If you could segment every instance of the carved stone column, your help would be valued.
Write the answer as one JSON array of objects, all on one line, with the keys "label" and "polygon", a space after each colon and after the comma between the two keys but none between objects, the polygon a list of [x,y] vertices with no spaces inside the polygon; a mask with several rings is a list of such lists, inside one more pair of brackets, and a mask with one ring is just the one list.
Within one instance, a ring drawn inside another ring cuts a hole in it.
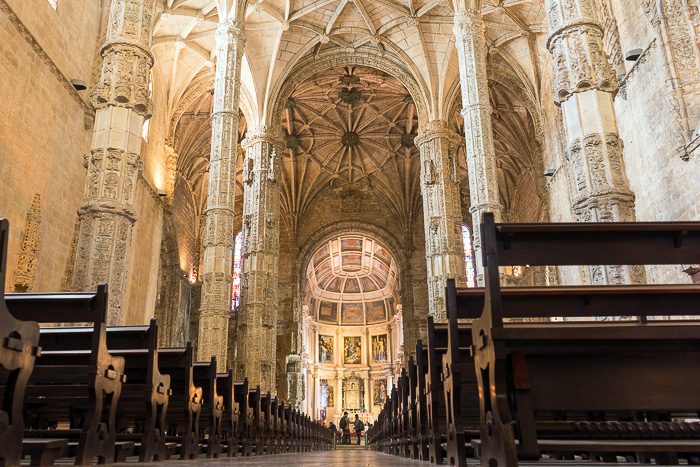
[{"label": "carved stone column", "polygon": [[277,290],[278,277],[280,208],[279,157],[285,142],[266,126],[249,130],[243,144],[246,154],[244,162],[243,179],[244,187],[241,309],[239,313],[238,346],[236,357],[236,370],[237,378],[247,377],[251,386],[260,385],[261,390],[275,392],[277,316],[278,309]]},{"label": "carved stone column", "polygon": [[428,123],[415,141],[420,150],[421,160],[421,186],[423,203],[429,300],[429,314],[437,320],[446,320],[445,289],[447,278],[454,278],[458,286],[465,285],[465,263],[461,231],[462,219],[458,172],[459,166],[456,152],[459,136],[449,128],[446,122],[439,120]]},{"label": "carved stone column", "polygon": [[72,288],[78,291],[95,290],[97,283],[105,282],[109,284],[108,325],[123,324],[122,302],[125,289],[132,231],[137,215],[134,205],[138,177],[142,170],[140,158],[142,127],[145,119],[150,118],[153,107],[149,97],[149,71],[154,63],[151,52],[152,30],[155,13],[155,0],[113,0],[111,7],[106,42],[100,51],[103,61],[100,81],[90,95],[96,113],[90,154],[85,155],[84,165],[87,170],[87,181],[83,201],[78,210],[80,227]]},{"label": "carved stone column", "polygon": [[501,222],[503,209],[499,199],[496,161],[494,148],[490,106],[484,53],[485,41],[483,21],[479,10],[463,10],[455,13],[454,23],[455,44],[458,52],[462,101],[463,107],[461,114],[464,120],[468,172],[469,176],[472,221],[473,223],[472,236],[475,255],[476,280],[479,285],[483,285],[483,267],[481,258],[480,218],[483,212],[494,212],[496,222]]},{"label": "carved stone column", "polygon": [[235,238],[234,229],[235,173],[237,158],[241,64],[245,43],[245,35],[242,23],[229,20],[219,24],[216,34],[217,60],[212,123],[211,151],[209,169],[209,184],[203,241],[202,288],[198,335],[198,361],[208,361],[211,356],[216,356],[220,371],[224,371],[227,362],[228,330],[231,307],[231,292],[233,249]]},{"label": "carved stone column", "polygon": [[[567,144],[566,156],[572,171],[572,208],[578,222],[635,222],[635,195],[630,189],[625,173],[622,155],[623,143],[619,136],[613,104],[613,98],[618,89],[615,73],[603,50],[603,29],[598,19],[593,0],[547,0],[546,4],[551,34],[547,41],[547,46],[554,59],[554,74],[553,93],[555,102],[562,108]],[[602,266],[587,267],[588,283],[595,284],[639,283],[644,281],[644,271],[642,267]]]}]

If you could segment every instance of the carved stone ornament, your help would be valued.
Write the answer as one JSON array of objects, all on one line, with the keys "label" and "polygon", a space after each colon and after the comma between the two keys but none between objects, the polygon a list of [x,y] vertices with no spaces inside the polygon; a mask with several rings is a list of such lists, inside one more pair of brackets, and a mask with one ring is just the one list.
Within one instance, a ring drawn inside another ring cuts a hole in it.
[{"label": "carved stone ornament", "polygon": [[243,24],[231,19],[219,24],[216,33],[217,62],[212,117],[212,129],[209,177],[205,227],[203,234],[203,260],[201,305],[199,311],[199,321],[197,359],[207,360],[216,355],[220,372],[225,370],[227,361],[229,320],[231,309],[231,281],[234,233],[235,171],[238,154],[238,135],[241,65],[246,39]]},{"label": "carved stone ornament", "polygon": [[453,174],[456,169],[453,153],[460,136],[452,130],[446,122],[438,120],[428,123],[415,140],[420,152],[423,170],[421,181],[426,241],[426,261],[428,268],[429,315],[433,316],[438,320],[444,320],[446,316],[444,292],[447,278],[454,278],[459,286],[465,283],[465,265],[461,234],[461,224],[462,218],[459,185]]},{"label": "carved stone ornament", "polygon": [[603,45],[604,31],[595,13],[592,0],[548,0],[547,5],[548,16],[552,32],[547,40],[547,48],[552,53],[554,62],[553,95],[555,102],[559,104],[567,99],[574,93],[597,89],[605,92],[616,93],[618,88],[616,75],[605,54]]},{"label": "carved stone ornament", "polygon": [[464,120],[467,162],[471,200],[471,207],[473,230],[473,245],[475,256],[476,280],[479,285],[483,284],[483,267],[481,260],[480,220],[483,212],[493,212],[498,223],[502,218],[502,208],[499,199],[497,176],[497,167],[493,139],[491,116],[492,111],[489,100],[484,50],[485,44],[484,27],[480,11],[463,10],[454,15],[454,24],[455,44],[458,53],[462,102],[461,114]]},{"label": "carved stone ornament", "polygon": [[111,9],[107,35],[107,41],[101,50],[103,61],[100,81],[90,95],[91,104],[97,109],[115,106],[130,108],[143,117],[150,118],[152,114],[152,104],[149,91],[149,72],[153,64],[153,57],[151,52],[152,30],[155,17],[155,0],[113,0]]},{"label": "carved stone ornament", "polygon": [[20,246],[18,254],[17,265],[14,272],[13,287],[15,292],[28,292],[33,287],[37,263],[37,255],[40,243],[39,227],[41,222],[42,210],[41,194],[35,194],[30,208],[27,214],[25,227],[21,235]]},{"label": "carved stone ornament", "polygon": [[268,363],[276,359],[278,296],[277,291],[278,275],[280,199],[280,187],[278,182],[279,154],[285,144],[284,138],[267,127],[250,128],[242,145],[246,150],[246,159],[248,163],[248,184],[244,192],[243,221],[244,225],[241,257],[243,266],[241,275],[242,289],[237,342],[237,378],[247,377],[250,384],[259,385],[265,391],[275,391],[276,367]]}]

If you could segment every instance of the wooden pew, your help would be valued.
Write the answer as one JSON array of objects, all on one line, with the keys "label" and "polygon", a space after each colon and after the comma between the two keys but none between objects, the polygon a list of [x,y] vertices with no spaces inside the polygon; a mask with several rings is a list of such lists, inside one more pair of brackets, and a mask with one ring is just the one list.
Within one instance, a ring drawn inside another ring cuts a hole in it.
[{"label": "wooden pew", "polygon": [[201,387],[195,386],[193,377],[194,367],[192,343],[188,342],[185,348],[162,348],[158,349],[158,355],[161,372],[170,376],[172,393],[170,397],[166,421],[168,431],[167,438],[169,442],[175,442],[179,445],[181,459],[194,459],[198,457],[200,450],[199,420],[202,408],[203,391]]},{"label": "wooden pew", "polygon": [[259,385],[254,389],[249,389],[248,399],[248,403],[251,410],[251,416],[250,435],[251,447],[256,456],[264,455],[264,442],[263,438],[264,434],[264,418],[261,405],[262,399],[261,391]]},{"label": "wooden pew", "polygon": [[417,458],[425,461],[429,460],[434,463],[442,463],[445,454],[442,445],[446,437],[445,419],[446,415],[445,396],[441,375],[442,361],[447,349],[447,324],[434,324],[432,318],[428,318],[428,345],[423,345],[419,339],[416,349],[417,357],[415,368],[415,375],[411,377],[404,372],[394,387],[377,419],[377,423],[370,434],[370,441],[376,450],[390,454]]},{"label": "wooden pew", "polygon": [[239,430],[240,452],[242,456],[247,457],[253,455],[254,439],[253,435],[254,425],[254,408],[249,401],[250,392],[247,379],[234,382],[234,394],[237,405],[238,404],[240,413],[239,418]]},{"label": "wooden pew", "polygon": [[235,380],[233,370],[231,369],[226,373],[221,373],[217,374],[217,389],[222,394],[223,400],[223,407],[221,429],[221,435],[222,441],[226,446],[226,453],[228,457],[236,457],[239,453],[239,441],[240,437],[239,428],[239,421],[240,413],[239,406],[235,396]]},{"label": "wooden pew", "polygon": [[193,384],[197,387],[202,387],[203,398],[199,421],[200,425],[200,439],[202,444],[206,444],[206,454],[207,458],[219,458],[223,452],[222,437],[222,421],[224,406],[224,396],[217,393],[217,366],[216,357],[211,357],[210,362],[195,362],[193,365]]},{"label": "wooden pew", "polygon": [[[445,424],[447,432],[446,443],[447,460],[450,465],[466,466],[468,457],[474,457],[471,441],[479,438],[480,418],[478,387],[472,351],[472,329],[470,323],[461,323],[457,320],[472,320],[479,317],[483,306],[483,298],[480,307],[466,306],[459,300],[463,295],[458,296],[454,279],[447,279],[446,300],[448,320],[448,348],[443,360],[442,376],[447,407]],[[460,294],[474,294],[476,289],[460,289]]]},{"label": "wooden pew", "polygon": [[[665,286],[620,286],[533,288],[513,294],[501,293],[498,266],[517,265],[593,265],[600,271],[600,265],[622,265],[700,263],[700,223],[576,224],[495,224],[492,214],[486,213],[482,222],[485,274],[484,308],[480,318],[472,325],[477,380],[479,385],[481,430],[480,440],[472,442],[481,452],[482,465],[516,466],[519,459],[539,459],[542,452],[648,452],[659,461],[685,452],[695,455],[700,452],[700,443],[690,426],[676,438],[660,439],[662,431],[672,432],[670,422],[661,423],[665,430],[656,429],[648,420],[697,414],[700,409],[700,391],[688,390],[700,386],[700,322],[648,321],[649,316],[691,314],[697,307],[700,287],[691,285]],[[588,439],[575,431],[576,423],[551,421],[550,432],[557,435],[548,440],[538,435],[535,412],[568,412],[625,413],[642,417],[622,436],[596,420],[585,422],[597,435]],[[619,316],[640,316],[637,321],[538,323],[506,323],[502,318],[513,315],[530,318],[572,316],[609,319]],[[510,303],[517,303],[517,312],[507,312]]]},{"label": "wooden pew", "polygon": [[0,409],[0,462],[9,467],[20,465],[22,454],[22,442],[24,430],[23,408],[25,391],[36,357],[40,354],[39,339],[39,327],[36,322],[24,321],[15,318],[10,312],[5,304],[4,291],[7,257],[7,248],[9,225],[8,221],[0,218],[0,336],[2,340],[0,344],[0,366],[2,370],[0,374],[0,384],[2,400],[2,405]]},{"label": "wooden pew", "polygon": [[429,461],[428,438],[428,427],[426,397],[425,392],[427,369],[426,357],[423,350],[422,342],[419,340],[416,346],[416,357],[415,364],[409,363],[409,374],[412,402],[410,415],[411,433],[411,458],[416,460]]},{"label": "wooden pew", "polygon": [[[25,401],[26,414],[33,420],[30,427],[25,427],[25,437],[31,438],[44,437],[73,439],[76,465],[89,465],[96,457],[100,463],[113,463],[116,440],[116,427],[115,416],[124,377],[124,359],[108,354],[106,336],[107,285],[100,284],[96,293],[22,294],[6,295],[6,301],[12,312],[20,319],[42,323],[93,323],[88,344],[80,347],[80,342],[73,343],[65,339],[56,342],[48,337],[55,332],[55,328],[41,329],[39,345],[43,348],[41,357],[36,359],[33,372],[28,384]],[[68,429],[48,430],[50,424],[71,424]]]},{"label": "wooden pew", "polygon": [[261,436],[262,450],[262,454],[271,454],[273,450],[273,446],[275,441],[274,436],[274,423],[275,425],[273,410],[273,399],[270,392],[263,394],[261,394],[260,405],[262,424],[262,432]]},{"label": "wooden pew", "polygon": [[410,417],[409,394],[409,380],[404,367],[402,369],[397,382],[398,394],[397,423],[397,439],[398,443],[397,450],[397,455],[408,458],[410,458],[410,435],[409,430],[410,424],[409,415]]},{"label": "wooden pew", "polygon": [[430,462],[437,464],[443,464],[445,453],[442,447],[443,440],[446,435],[445,418],[446,408],[444,390],[444,384],[441,377],[442,361],[447,349],[447,325],[434,323],[433,318],[429,316],[427,330],[428,339],[427,352],[427,361],[428,367],[426,381],[426,403],[428,426],[428,449]]},{"label": "wooden pew", "polygon": [[[117,440],[122,441],[136,441],[140,462],[166,460],[168,456],[166,444],[165,421],[170,393],[170,377],[160,373],[158,361],[158,349],[157,345],[158,333],[157,322],[154,317],[148,326],[112,326],[107,328],[107,346],[111,355],[124,358],[126,382],[122,384],[122,389],[117,410]],[[44,332],[54,340],[66,339],[72,341],[80,339],[89,339],[88,328],[46,328]],[[133,434],[122,434],[129,428],[134,430]],[[115,462],[125,460],[115,457]],[[128,451],[121,451],[121,456],[125,455]]]}]

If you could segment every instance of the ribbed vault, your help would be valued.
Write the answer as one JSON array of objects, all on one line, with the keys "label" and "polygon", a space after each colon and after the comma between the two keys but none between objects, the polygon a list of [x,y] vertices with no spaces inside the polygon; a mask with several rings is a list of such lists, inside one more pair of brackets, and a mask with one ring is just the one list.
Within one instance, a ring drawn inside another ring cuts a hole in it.
[{"label": "ribbed vault", "polygon": [[283,175],[282,208],[284,213],[300,215],[324,190],[354,184],[372,188],[391,210],[399,214],[416,213],[421,207],[418,172],[420,168],[418,151],[413,142],[417,132],[418,118],[415,105],[406,89],[394,78],[384,73],[367,67],[339,67],[324,71],[308,79],[297,88],[286,103],[282,122],[286,148],[283,158]]}]

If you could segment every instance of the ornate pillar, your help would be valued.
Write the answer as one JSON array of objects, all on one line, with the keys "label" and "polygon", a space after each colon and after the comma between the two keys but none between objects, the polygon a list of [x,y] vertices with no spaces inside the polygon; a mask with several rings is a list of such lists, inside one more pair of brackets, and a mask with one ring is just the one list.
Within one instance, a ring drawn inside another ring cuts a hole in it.
[{"label": "ornate pillar", "polygon": [[496,222],[501,222],[503,208],[499,200],[496,159],[494,149],[490,107],[484,50],[485,46],[484,28],[480,8],[462,10],[455,13],[454,22],[455,43],[458,53],[462,101],[462,109],[461,114],[464,120],[465,136],[465,145],[470,187],[471,211],[473,227],[471,231],[475,256],[476,278],[478,285],[483,285],[483,265],[481,259],[480,219],[483,212],[494,212]]},{"label": "ornate pillar", "polygon": [[[243,176],[244,187],[241,309],[239,314],[238,345],[236,360],[237,378],[247,377],[252,386],[260,385],[261,390],[275,392],[275,369],[278,301],[277,294],[279,250],[280,193],[279,180],[279,156],[285,142],[266,126],[248,130],[243,146],[246,151]],[[317,351],[314,361],[319,357]]]},{"label": "ornate pillar", "polygon": [[420,150],[421,162],[421,186],[423,203],[429,302],[429,315],[440,321],[446,319],[445,296],[446,279],[454,278],[458,286],[465,284],[465,263],[461,232],[462,217],[458,175],[459,166],[456,153],[457,144],[459,137],[454,131],[450,130],[446,122],[439,120],[428,123],[415,141]]},{"label": "ornate pillar", "polygon": [[[619,136],[613,104],[613,98],[618,89],[616,76],[603,50],[603,29],[598,19],[593,0],[547,0],[546,4],[551,34],[546,42],[554,60],[554,74],[553,93],[555,102],[562,108],[567,144],[566,156],[572,171],[572,209],[578,222],[635,222],[635,195],[630,189],[625,173],[622,155],[623,143]],[[644,267],[602,266],[592,266],[587,268],[588,282],[594,284],[640,283],[645,281]]]},{"label": "ornate pillar", "polygon": [[97,283],[109,283],[108,325],[123,324],[122,302],[125,289],[132,231],[137,218],[134,203],[138,178],[142,170],[140,158],[143,122],[151,116],[152,104],[149,95],[149,71],[154,63],[151,52],[152,30],[155,13],[155,0],[113,0],[111,7],[106,41],[101,50],[102,66],[100,80],[90,97],[96,113],[90,154],[85,155],[84,165],[88,171],[83,201],[78,209],[80,225],[72,288],[77,291],[95,290]]},{"label": "ornate pillar", "polygon": [[208,361],[211,356],[216,356],[220,371],[224,371],[227,362],[228,328],[231,309],[231,290],[233,251],[235,237],[233,229],[235,192],[235,173],[237,157],[241,64],[245,43],[245,35],[242,23],[228,20],[219,24],[216,33],[217,59],[212,124],[211,151],[209,169],[209,186],[203,242],[202,289],[198,336],[198,361]]}]

